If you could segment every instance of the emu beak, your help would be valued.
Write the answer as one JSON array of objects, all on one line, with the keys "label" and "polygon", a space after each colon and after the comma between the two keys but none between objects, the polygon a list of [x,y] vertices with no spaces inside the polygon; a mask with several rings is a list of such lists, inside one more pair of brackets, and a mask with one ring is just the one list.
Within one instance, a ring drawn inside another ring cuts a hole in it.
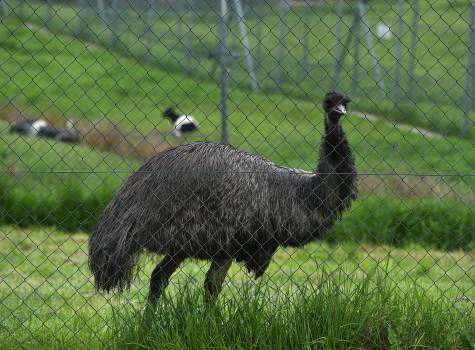
[{"label": "emu beak", "polygon": [[347,111],[344,105],[342,104],[337,105],[334,109],[334,111],[340,114],[345,115],[347,114]]}]

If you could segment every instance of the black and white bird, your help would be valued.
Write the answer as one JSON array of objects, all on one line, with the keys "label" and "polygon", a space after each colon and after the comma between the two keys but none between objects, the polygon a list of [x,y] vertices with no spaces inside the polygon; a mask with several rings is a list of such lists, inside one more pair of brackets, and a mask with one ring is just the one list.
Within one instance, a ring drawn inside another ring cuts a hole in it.
[{"label": "black and white bird", "polygon": [[180,115],[176,113],[174,109],[170,107],[163,112],[163,117],[170,119],[172,121],[173,125],[172,133],[177,137],[181,137],[185,134],[194,131],[198,129],[198,124],[194,117],[190,115]]},{"label": "black and white bird", "polygon": [[73,124],[68,120],[66,129],[58,128],[48,124],[45,120],[39,119],[27,119],[25,120],[19,121],[13,124],[10,129],[10,133],[16,133],[20,135],[33,136],[57,140],[57,141],[69,143],[78,143],[80,139],[78,133],[75,129]]},{"label": "black and white bird", "polygon": [[39,136],[39,135],[43,129],[49,127],[48,123],[44,120],[40,119],[34,119],[30,118],[16,122],[12,125],[10,129],[10,133],[15,133],[20,135],[35,136]]},{"label": "black and white bird", "polygon": [[54,139],[61,142],[70,143],[79,143],[80,141],[80,136],[78,132],[75,128],[74,123],[68,119],[66,129],[58,129],[58,133],[55,135]]},{"label": "black and white bird", "polygon": [[50,125],[46,125],[43,127],[41,127],[36,136],[44,138],[53,139],[57,138],[56,137],[59,133],[61,129],[55,127]]}]

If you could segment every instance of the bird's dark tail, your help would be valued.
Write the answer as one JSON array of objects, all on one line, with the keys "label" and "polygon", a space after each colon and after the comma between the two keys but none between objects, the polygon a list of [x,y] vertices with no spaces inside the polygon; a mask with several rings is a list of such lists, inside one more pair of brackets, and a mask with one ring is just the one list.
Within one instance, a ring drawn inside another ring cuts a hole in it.
[{"label": "bird's dark tail", "polygon": [[96,290],[108,292],[114,290],[121,291],[129,288],[133,275],[133,270],[139,255],[144,246],[137,241],[136,230],[136,224],[130,217],[122,220],[115,215],[117,212],[112,208],[108,207],[103,217],[99,220],[90,237],[89,244],[89,267],[93,274],[95,279]]}]

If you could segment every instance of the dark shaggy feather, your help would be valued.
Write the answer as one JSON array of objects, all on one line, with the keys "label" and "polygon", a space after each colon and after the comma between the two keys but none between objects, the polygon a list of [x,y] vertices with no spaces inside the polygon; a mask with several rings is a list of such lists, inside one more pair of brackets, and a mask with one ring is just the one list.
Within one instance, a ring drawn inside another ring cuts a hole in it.
[{"label": "dark shaggy feather", "polygon": [[278,246],[301,246],[310,241],[321,237],[324,233],[350,204],[356,194],[354,161],[348,144],[339,123],[327,117],[325,124],[326,134],[322,142],[320,159],[316,174],[301,174],[293,170],[277,166],[261,157],[238,150],[229,145],[202,142],[179,146],[152,157],[130,178],[108,206],[94,229],[90,239],[90,267],[94,274],[97,289],[108,291],[114,289],[122,290],[130,285],[133,268],[140,252],[144,249],[181,260],[188,258],[209,259],[215,262],[230,259],[244,262],[247,268],[259,276],[264,272]]}]

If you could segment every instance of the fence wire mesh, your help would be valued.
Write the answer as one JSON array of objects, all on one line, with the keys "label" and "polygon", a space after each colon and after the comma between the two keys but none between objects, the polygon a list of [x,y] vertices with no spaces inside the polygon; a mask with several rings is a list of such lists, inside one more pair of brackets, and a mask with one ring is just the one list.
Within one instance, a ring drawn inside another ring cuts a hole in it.
[{"label": "fence wire mesh", "polygon": [[473,348],[475,343],[475,127],[474,1],[226,0],[215,1],[117,0],[0,0],[0,131],[1,135],[0,238],[0,348],[287,348]]}]

